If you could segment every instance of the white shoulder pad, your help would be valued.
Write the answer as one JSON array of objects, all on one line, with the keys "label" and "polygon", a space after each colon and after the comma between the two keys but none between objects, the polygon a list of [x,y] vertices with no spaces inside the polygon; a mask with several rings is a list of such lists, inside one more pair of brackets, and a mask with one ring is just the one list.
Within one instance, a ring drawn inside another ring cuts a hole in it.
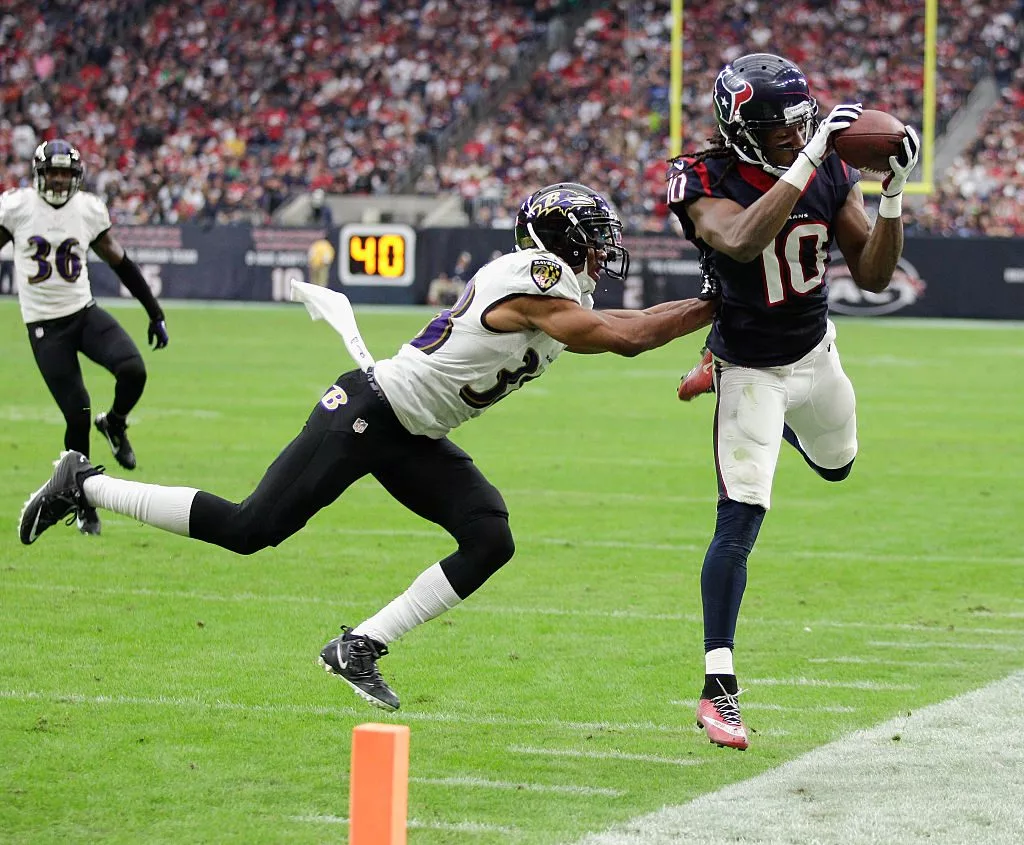
[{"label": "white shoulder pad", "polygon": [[25,191],[30,189],[15,188],[4,192],[0,197],[0,224],[12,234],[25,213]]},{"label": "white shoulder pad", "polygon": [[552,253],[535,249],[530,249],[506,254],[495,260],[486,268],[488,279],[498,283],[504,288],[506,296],[517,294],[551,296],[568,299],[580,303],[583,294],[575,275],[570,267],[560,258]]},{"label": "white shoulder pad", "polygon": [[81,214],[88,231],[90,243],[104,232],[111,228],[111,222],[108,209],[104,201],[96,194],[84,191],[79,191]]}]

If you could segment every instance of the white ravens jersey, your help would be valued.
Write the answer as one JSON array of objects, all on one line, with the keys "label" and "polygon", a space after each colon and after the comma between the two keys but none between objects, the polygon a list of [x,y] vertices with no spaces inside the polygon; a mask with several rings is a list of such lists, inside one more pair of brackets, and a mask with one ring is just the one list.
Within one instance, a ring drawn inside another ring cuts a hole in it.
[{"label": "white ravens jersey", "polygon": [[19,188],[0,194],[0,225],[13,236],[15,276],[23,319],[25,323],[54,319],[72,314],[86,307],[93,299],[88,273],[87,258],[90,244],[112,226],[105,202],[92,193],[77,191],[64,206],[56,208],[50,205],[32,188]]},{"label": "white ravens jersey", "polygon": [[503,255],[481,268],[471,280],[457,303],[436,316],[412,341],[402,346],[395,357],[377,362],[373,373],[399,420],[411,433],[439,439],[463,422],[478,415],[512,391],[540,376],[566,347],[537,329],[501,333],[484,326],[483,317],[496,305],[519,294],[569,299],[587,308],[593,308],[593,297],[584,293],[574,272],[562,259],[549,252],[531,249]]}]

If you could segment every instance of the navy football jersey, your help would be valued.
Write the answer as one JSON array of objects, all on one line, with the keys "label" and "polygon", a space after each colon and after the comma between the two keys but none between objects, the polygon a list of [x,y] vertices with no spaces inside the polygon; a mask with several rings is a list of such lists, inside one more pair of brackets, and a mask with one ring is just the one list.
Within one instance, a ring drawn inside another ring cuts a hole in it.
[{"label": "navy football jersey", "polygon": [[834,221],[853,186],[859,181],[859,173],[832,153],[816,171],[779,234],[757,259],[744,264],[714,250],[697,236],[687,212],[688,204],[701,197],[726,198],[748,208],[775,184],[776,178],[755,166],[728,158],[710,158],[695,164],[693,158],[676,159],[669,174],[668,205],[681,221],[686,238],[695,244],[703,255],[710,252],[722,284],[722,300],[706,342],[714,355],[737,365],[756,367],[780,366],[796,361],[813,349],[825,334],[828,309],[827,270],[834,239]]}]

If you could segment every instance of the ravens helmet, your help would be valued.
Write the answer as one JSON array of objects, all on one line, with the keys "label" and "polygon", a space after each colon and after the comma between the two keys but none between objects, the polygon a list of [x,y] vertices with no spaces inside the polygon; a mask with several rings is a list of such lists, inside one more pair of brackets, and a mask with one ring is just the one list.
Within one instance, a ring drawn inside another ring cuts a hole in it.
[{"label": "ravens helmet", "polygon": [[577,273],[586,268],[589,248],[596,251],[598,269],[613,279],[625,280],[629,266],[629,252],[622,244],[622,224],[615,210],[598,192],[582,184],[563,182],[544,187],[531,195],[520,206],[515,223],[515,245],[517,250],[536,248],[551,252],[561,258]]},{"label": "ravens helmet", "polygon": [[804,140],[808,141],[816,128],[817,103],[810,95],[807,79],[796,64],[779,56],[765,53],[743,55],[729,64],[719,74],[714,85],[714,108],[720,132],[726,142],[742,160],[778,175],[785,169],[771,164],[762,145],[763,132],[781,126],[802,125]]},{"label": "ravens helmet", "polygon": [[62,139],[55,139],[41,143],[36,149],[32,161],[33,180],[35,189],[44,200],[52,206],[59,207],[68,202],[81,186],[84,176],[84,168],[80,151],[72,144]]}]

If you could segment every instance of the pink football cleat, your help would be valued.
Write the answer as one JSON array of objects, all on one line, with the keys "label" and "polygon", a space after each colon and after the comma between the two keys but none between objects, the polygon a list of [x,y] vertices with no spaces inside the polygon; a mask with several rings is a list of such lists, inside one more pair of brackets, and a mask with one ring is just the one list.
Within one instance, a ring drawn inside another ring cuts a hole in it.
[{"label": "pink football cleat", "polygon": [[677,390],[677,397],[683,401],[689,401],[699,395],[714,392],[713,375],[713,359],[711,351],[705,348],[699,363],[682,378]]},{"label": "pink football cleat", "polygon": [[704,729],[710,742],[719,746],[745,751],[749,745],[747,733],[740,714],[737,698],[741,691],[730,695],[722,687],[722,695],[709,698],[701,698],[698,705],[696,716],[698,726]]}]

